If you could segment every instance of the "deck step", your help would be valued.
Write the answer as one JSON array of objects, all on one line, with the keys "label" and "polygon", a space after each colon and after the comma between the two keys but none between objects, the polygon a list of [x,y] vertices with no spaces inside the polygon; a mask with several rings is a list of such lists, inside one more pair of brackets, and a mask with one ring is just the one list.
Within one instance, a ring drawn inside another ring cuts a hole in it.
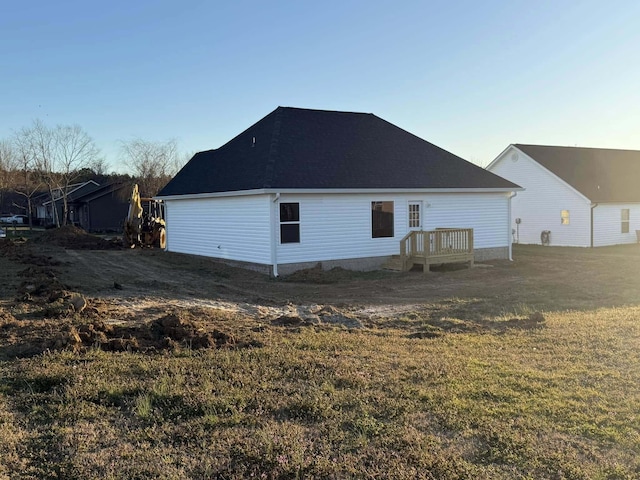
[{"label": "deck step", "polygon": [[403,271],[403,263],[401,258],[400,255],[394,255],[382,265],[382,269],[386,270],[399,271]]}]

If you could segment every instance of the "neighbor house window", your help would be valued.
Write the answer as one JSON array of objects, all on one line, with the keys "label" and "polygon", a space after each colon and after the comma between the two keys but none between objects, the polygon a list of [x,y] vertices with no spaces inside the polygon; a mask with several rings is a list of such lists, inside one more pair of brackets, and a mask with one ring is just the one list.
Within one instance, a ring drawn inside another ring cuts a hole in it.
[{"label": "neighbor house window", "polygon": [[394,201],[375,201],[371,203],[372,215],[372,238],[394,237]]},{"label": "neighbor house window", "polygon": [[280,203],[280,239],[281,243],[300,243],[300,226],[299,203]]},{"label": "neighbor house window", "polygon": [[621,209],[621,233],[629,233],[629,229],[630,211],[629,209]]},{"label": "neighbor house window", "polygon": [[561,213],[561,225],[569,225],[570,223],[570,215],[569,210],[562,210]]}]

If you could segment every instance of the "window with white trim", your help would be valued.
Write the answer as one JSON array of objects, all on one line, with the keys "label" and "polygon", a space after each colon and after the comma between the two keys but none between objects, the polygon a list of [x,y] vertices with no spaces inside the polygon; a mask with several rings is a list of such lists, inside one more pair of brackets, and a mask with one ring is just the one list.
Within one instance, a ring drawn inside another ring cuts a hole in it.
[{"label": "window with white trim", "polygon": [[569,225],[570,223],[570,214],[569,210],[562,210],[561,213],[561,225]]},{"label": "window with white trim", "polygon": [[300,226],[299,203],[280,203],[280,241],[282,244],[287,243],[300,243]]},{"label": "window with white trim", "polygon": [[630,209],[621,209],[621,233],[629,233],[630,213]]}]

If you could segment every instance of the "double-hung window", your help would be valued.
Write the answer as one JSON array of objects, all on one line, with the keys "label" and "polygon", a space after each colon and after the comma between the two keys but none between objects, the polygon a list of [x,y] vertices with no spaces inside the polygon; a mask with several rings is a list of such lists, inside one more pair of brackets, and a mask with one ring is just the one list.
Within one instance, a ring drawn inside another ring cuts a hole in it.
[{"label": "double-hung window", "polygon": [[630,209],[621,209],[621,233],[629,233],[630,213]]},{"label": "double-hung window", "polygon": [[299,203],[280,203],[280,241],[282,244],[287,243],[300,243],[300,220]]}]

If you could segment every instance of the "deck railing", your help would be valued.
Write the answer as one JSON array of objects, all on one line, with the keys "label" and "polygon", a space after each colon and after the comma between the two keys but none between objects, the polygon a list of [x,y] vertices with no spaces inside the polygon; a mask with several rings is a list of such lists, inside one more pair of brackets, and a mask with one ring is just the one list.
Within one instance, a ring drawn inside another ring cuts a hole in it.
[{"label": "deck railing", "polygon": [[473,229],[465,229],[444,228],[428,231],[410,231],[400,242],[400,254],[403,261],[404,269],[410,269],[414,262],[424,264],[427,271],[430,263],[442,263],[462,261],[470,261],[473,265]]}]

